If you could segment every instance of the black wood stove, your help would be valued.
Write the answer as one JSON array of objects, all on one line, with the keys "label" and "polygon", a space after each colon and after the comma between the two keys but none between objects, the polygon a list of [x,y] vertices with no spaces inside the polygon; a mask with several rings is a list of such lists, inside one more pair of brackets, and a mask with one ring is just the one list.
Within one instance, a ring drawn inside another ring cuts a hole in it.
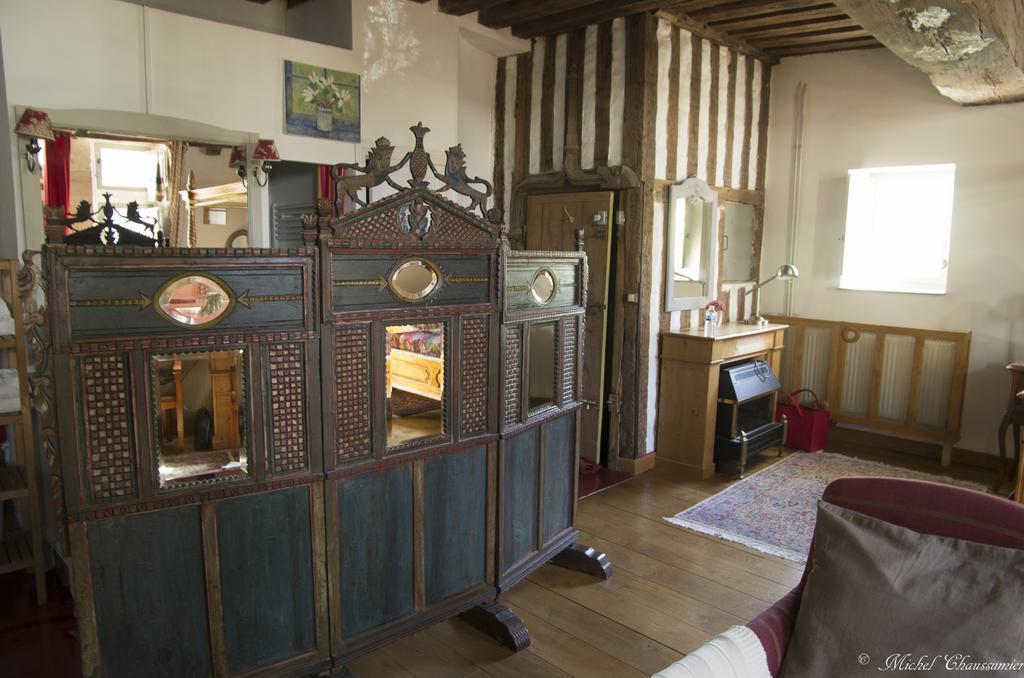
[{"label": "black wood stove", "polygon": [[748,460],[768,448],[777,447],[780,453],[786,436],[787,423],[784,415],[780,422],[773,421],[780,382],[767,362],[759,359],[723,367],[720,372],[714,454],[716,471],[720,473],[738,473],[742,478]]}]

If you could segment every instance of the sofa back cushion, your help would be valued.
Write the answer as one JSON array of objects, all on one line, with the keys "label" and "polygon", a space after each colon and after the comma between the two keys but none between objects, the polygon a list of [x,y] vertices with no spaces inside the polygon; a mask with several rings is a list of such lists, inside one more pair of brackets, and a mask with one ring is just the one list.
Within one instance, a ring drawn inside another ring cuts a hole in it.
[{"label": "sofa back cushion", "polygon": [[[914,670],[930,675],[1019,675],[1024,669],[1024,550],[922,533],[820,501],[811,559],[793,634],[779,675],[785,678],[815,678],[823,676],[874,676],[887,667],[892,672]],[[971,663],[1007,662],[1005,667],[970,667]]]}]

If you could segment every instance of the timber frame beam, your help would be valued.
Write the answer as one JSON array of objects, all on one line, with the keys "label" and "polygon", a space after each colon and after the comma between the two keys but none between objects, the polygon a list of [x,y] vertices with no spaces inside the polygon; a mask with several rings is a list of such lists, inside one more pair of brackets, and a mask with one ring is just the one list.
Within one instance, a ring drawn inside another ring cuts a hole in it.
[{"label": "timber frame beam", "polygon": [[903,60],[927,74],[940,93],[956,102],[967,105],[1002,103],[1024,100],[1024,3],[1014,0],[890,0],[884,3],[873,0],[834,0],[837,6]]}]

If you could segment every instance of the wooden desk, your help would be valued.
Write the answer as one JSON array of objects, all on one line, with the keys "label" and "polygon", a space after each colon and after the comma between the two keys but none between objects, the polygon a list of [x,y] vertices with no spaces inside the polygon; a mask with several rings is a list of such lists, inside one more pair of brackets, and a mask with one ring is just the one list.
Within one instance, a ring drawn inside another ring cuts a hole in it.
[{"label": "wooden desk", "polygon": [[720,369],[723,364],[759,357],[767,361],[775,373],[779,374],[786,325],[772,324],[762,326],[727,323],[720,327],[717,336],[704,336],[704,329],[662,333],[660,345],[661,368],[656,450],[659,462],[664,460],[681,465],[694,478],[705,479],[714,474],[714,437]]}]

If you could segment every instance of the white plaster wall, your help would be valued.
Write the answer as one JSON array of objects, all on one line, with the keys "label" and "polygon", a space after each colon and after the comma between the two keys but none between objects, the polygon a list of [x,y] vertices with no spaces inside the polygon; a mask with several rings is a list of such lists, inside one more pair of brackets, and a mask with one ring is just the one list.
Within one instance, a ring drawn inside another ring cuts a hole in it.
[{"label": "white plaster wall", "polygon": [[[347,50],[147,8],[117,0],[36,0],[0,3],[0,19],[7,106],[23,105],[46,109],[105,109],[165,115],[274,138],[283,159],[319,163],[361,161],[377,136],[387,136],[402,151],[413,142],[408,127],[420,120],[433,131],[427,136],[428,149],[443,149],[461,141],[469,158],[469,173],[492,179],[493,121],[492,101],[497,56],[529,50],[529,43],[477,25],[475,16],[453,17],[438,13],[434,2],[420,5],[406,0],[353,0],[353,49]],[[362,142],[349,143],[284,134],[284,59],[359,73],[362,78]],[[40,42],[41,30],[55,39]],[[434,162],[443,167],[443,154]]]},{"label": "white plaster wall", "polygon": [[[793,285],[793,313],[807,317],[973,332],[960,448],[997,454],[996,432],[1007,398],[1006,363],[1024,359],[1024,154],[1024,103],[965,108],[939,95],[924,75],[883,49],[784,59],[773,71],[762,271],[772,270],[787,259],[795,89],[799,81],[807,82],[803,177],[797,213],[799,228],[795,261],[802,275]],[[956,162],[956,176],[948,290],[944,296],[838,290],[845,223],[847,172],[851,168]],[[776,283],[764,289],[763,302],[769,312],[784,310],[784,284]]]}]

